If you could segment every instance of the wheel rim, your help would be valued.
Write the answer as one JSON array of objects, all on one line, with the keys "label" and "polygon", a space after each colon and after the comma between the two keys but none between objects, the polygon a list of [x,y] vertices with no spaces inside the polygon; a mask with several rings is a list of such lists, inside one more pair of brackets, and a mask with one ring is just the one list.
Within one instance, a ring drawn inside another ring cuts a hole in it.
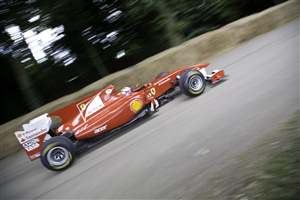
[{"label": "wheel rim", "polygon": [[49,150],[48,154],[47,155],[47,159],[50,165],[53,166],[60,166],[66,163],[67,160],[68,162],[69,157],[69,153],[67,149],[61,146],[57,146]]},{"label": "wheel rim", "polygon": [[202,86],[203,86],[203,82],[201,78],[202,77],[196,76],[194,76],[190,78],[189,83],[190,88],[194,91],[198,91],[201,90]]}]

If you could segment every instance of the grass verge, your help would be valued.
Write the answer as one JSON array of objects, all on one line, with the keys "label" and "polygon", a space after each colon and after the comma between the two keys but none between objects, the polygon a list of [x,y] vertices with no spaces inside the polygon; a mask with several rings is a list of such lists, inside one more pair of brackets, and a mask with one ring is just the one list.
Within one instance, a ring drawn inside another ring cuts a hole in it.
[{"label": "grass verge", "polygon": [[298,112],[289,122],[285,124],[281,131],[282,137],[280,142],[280,140],[272,144],[275,145],[281,145],[277,152],[271,155],[265,162],[262,166],[260,175],[257,179],[257,184],[256,190],[250,191],[249,192],[262,199],[271,200],[279,199],[282,200],[286,199],[289,200],[296,199],[300,200],[300,112]]},{"label": "grass verge", "polygon": [[256,144],[250,147],[248,151],[242,153],[239,157],[232,161],[230,165],[226,166],[209,181],[209,186],[206,190],[201,199],[244,200],[300,200],[300,111],[299,111],[276,130],[269,133],[265,136]]}]

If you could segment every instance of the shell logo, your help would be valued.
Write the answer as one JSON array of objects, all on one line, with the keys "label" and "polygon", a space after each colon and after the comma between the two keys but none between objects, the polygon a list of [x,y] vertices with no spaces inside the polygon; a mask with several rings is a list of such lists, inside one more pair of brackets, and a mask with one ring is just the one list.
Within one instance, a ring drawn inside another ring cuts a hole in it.
[{"label": "shell logo", "polygon": [[131,111],[133,111],[135,113],[139,112],[143,107],[143,103],[142,100],[138,99],[134,99],[136,100],[131,101],[130,106]]}]

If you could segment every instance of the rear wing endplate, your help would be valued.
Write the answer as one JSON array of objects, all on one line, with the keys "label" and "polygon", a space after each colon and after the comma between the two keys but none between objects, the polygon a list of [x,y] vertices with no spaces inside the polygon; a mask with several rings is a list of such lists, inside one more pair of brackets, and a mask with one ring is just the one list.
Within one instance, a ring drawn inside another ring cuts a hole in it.
[{"label": "rear wing endplate", "polygon": [[26,152],[31,161],[39,157],[40,155],[41,148],[44,142],[51,137],[49,134],[47,134],[50,128],[52,122],[50,117],[48,117],[48,113],[47,113],[33,119],[28,123],[22,125],[23,130],[14,132],[17,139],[22,146],[22,147]]}]

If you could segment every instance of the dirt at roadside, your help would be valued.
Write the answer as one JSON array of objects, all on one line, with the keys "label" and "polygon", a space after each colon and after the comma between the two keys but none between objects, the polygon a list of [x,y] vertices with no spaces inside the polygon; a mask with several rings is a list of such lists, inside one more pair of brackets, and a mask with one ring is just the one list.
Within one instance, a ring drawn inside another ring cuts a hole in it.
[{"label": "dirt at roadside", "polygon": [[300,110],[295,115],[290,118],[286,123],[282,124],[278,130],[270,132],[266,137],[247,151],[243,153],[237,158],[237,162],[226,167],[213,177],[209,182],[207,191],[199,196],[200,199],[208,199],[233,200],[237,199],[242,200],[250,200],[254,199],[261,200],[287,200],[300,199]]}]

